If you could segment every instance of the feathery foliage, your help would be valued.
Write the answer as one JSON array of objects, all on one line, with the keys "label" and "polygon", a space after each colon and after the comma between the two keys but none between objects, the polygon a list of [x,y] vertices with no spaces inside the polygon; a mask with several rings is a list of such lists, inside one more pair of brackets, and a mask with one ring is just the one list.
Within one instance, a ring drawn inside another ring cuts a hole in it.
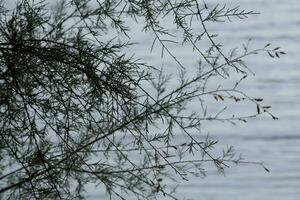
[{"label": "feathery foliage", "polygon": [[[237,7],[232,8],[221,5],[207,4],[203,1],[187,0],[60,0],[55,3],[46,1],[20,0],[11,9],[3,0],[0,11],[0,129],[0,197],[4,199],[85,199],[86,185],[92,184],[105,189],[110,196],[117,199],[155,199],[164,196],[171,199],[177,199],[166,180],[188,180],[189,176],[205,176],[205,168],[211,162],[222,174],[226,167],[236,163],[247,162],[236,156],[232,147],[225,148],[218,156],[211,151],[218,141],[213,141],[202,132],[201,125],[207,121],[244,122],[251,118],[264,113],[278,119],[269,112],[270,107],[262,104],[262,99],[250,97],[239,89],[239,83],[252,73],[244,61],[245,57],[265,51],[273,58],[285,53],[278,48],[271,48],[269,44],[259,49],[250,49],[247,44],[226,54],[219,42],[218,35],[210,33],[207,26],[211,23],[219,23],[244,18],[257,13],[245,11]],[[126,53],[137,42],[131,37],[132,31],[142,31],[154,37],[151,51],[161,51],[162,55],[171,57],[174,62],[173,68],[180,72],[173,78],[162,69]],[[224,117],[225,108],[216,114],[207,112],[206,108],[213,98],[219,102],[242,101],[256,106],[257,110],[252,115]],[[199,66],[194,71],[193,76],[187,74],[192,66],[186,66],[174,53],[169,45],[188,45],[192,51],[198,55]],[[210,81],[217,78],[230,80],[231,73],[239,73],[240,79],[231,87],[227,88]],[[181,36],[177,36],[165,24],[172,19],[172,26]],[[134,23],[142,24],[141,30],[133,30]],[[198,109],[191,110],[189,105],[197,101]],[[214,85],[213,89],[207,85]]]}]

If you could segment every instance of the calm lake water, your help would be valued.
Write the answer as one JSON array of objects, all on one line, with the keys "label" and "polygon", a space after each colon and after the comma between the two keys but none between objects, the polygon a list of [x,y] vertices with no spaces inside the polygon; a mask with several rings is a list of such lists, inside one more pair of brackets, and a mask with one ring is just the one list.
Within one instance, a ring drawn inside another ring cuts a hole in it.
[{"label": "calm lake water", "polygon": [[[284,1],[280,0],[238,0],[234,1],[218,1],[230,5],[239,5],[247,10],[254,10],[260,12],[260,15],[253,16],[245,20],[235,20],[224,26],[211,26],[209,30],[221,33],[222,40],[230,46],[241,43],[251,37],[254,45],[263,45],[270,42],[276,46],[280,46],[288,53],[279,60],[272,59],[265,54],[252,57],[247,59],[249,66],[257,75],[246,80],[242,89],[254,97],[263,97],[266,104],[272,105],[272,112],[281,119],[275,122],[269,117],[261,117],[251,120],[246,124],[239,124],[235,126],[224,123],[215,123],[206,127],[212,137],[220,140],[220,145],[234,145],[238,152],[242,153],[244,158],[253,161],[264,161],[266,166],[271,170],[269,174],[260,167],[253,165],[241,165],[228,169],[225,176],[218,174],[215,169],[209,170],[207,178],[193,178],[183,183],[178,191],[178,197],[208,200],[300,200],[300,194],[300,91],[300,6],[300,0],[294,0]],[[138,31],[135,35],[136,40],[144,44],[137,47],[136,55],[150,61],[159,63],[163,62],[167,64],[168,60],[161,61],[158,55],[149,52],[150,40]],[[192,56],[179,49],[172,49],[179,57],[189,60]],[[98,199],[105,198],[99,192],[91,190],[87,199]],[[243,110],[235,110],[239,113]]]}]

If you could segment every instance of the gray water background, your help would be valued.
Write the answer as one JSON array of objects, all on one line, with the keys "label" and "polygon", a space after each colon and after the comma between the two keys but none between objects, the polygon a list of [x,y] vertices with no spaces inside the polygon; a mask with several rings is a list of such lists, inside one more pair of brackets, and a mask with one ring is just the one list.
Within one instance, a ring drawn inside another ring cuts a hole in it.
[{"label": "gray water background", "polygon": [[[230,5],[240,5],[242,9],[258,11],[262,13],[245,20],[234,20],[225,26],[211,26],[209,30],[221,33],[220,38],[227,45],[233,47],[251,37],[253,45],[262,46],[269,42],[277,46],[281,46],[287,54],[278,60],[272,59],[265,54],[248,58],[247,62],[256,75],[247,79],[242,86],[244,91],[254,97],[264,97],[265,104],[272,105],[272,112],[281,119],[276,122],[269,117],[264,116],[251,120],[246,124],[242,123],[235,126],[224,123],[215,123],[206,127],[212,137],[219,140],[221,145],[233,145],[247,160],[256,161],[264,161],[266,166],[271,170],[269,174],[259,166],[253,165],[240,165],[226,170],[226,176],[218,174],[215,169],[208,169],[208,175],[205,179],[193,178],[186,182],[182,183],[178,190],[177,197],[186,198],[192,198],[196,200],[300,200],[300,125],[299,121],[300,113],[300,92],[299,88],[300,78],[300,4],[300,0],[241,0],[231,1],[227,0],[221,2]],[[142,44],[136,47],[136,56],[143,58],[153,64],[161,64],[168,65],[168,59],[167,55],[163,61],[159,60],[159,53],[150,53],[151,40],[137,31],[134,39]],[[87,197],[91,199],[106,199],[101,190],[90,188]],[[179,58],[195,61],[194,55],[186,54],[182,48],[172,49]],[[239,107],[236,112],[242,112],[243,107]]]},{"label": "gray water background", "polygon": [[276,61],[268,58],[267,56],[256,57],[247,61],[255,72],[256,76],[246,83],[245,90],[252,95],[257,96],[264,97],[265,101],[273,107],[272,111],[281,119],[278,121],[273,121],[267,117],[261,117],[251,121],[245,125],[240,125],[233,128],[221,126],[215,127],[216,137],[220,137],[220,142],[225,143],[232,144],[242,153],[244,157],[250,160],[263,160],[271,171],[269,174],[257,167],[248,165],[235,167],[228,170],[225,177],[212,174],[203,180],[194,180],[184,186],[181,193],[186,197],[194,197],[195,199],[218,200],[300,200],[300,125],[299,121],[300,111],[299,95],[300,68],[299,48],[300,30],[300,1],[294,0],[288,1],[266,0],[244,0],[242,1],[232,1],[241,3],[241,7],[248,9],[258,10],[261,14],[241,23],[230,26],[225,30],[221,30],[225,33],[224,40],[233,43],[250,35],[255,42],[262,43],[266,41],[282,46],[287,53],[287,55]]},{"label": "gray water background", "polygon": [[[300,100],[300,22],[300,0],[206,0],[207,3],[212,2],[225,3],[229,5],[237,5],[246,10],[254,10],[260,12],[260,15],[253,16],[245,20],[234,20],[224,26],[211,26],[209,30],[220,33],[220,37],[222,42],[231,47],[243,42],[251,37],[254,46],[263,46],[266,42],[281,46],[287,54],[278,60],[271,59],[266,55],[259,55],[247,59],[247,62],[256,75],[247,79],[243,86],[243,90],[255,97],[263,97],[266,103],[272,106],[272,112],[281,119],[274,121],[268,117],[261,117],[251,120],[246,124],[241,123],[236,126],[222,123],[214,123],[205,128],[214,139],[219,139],[219,146],[232,145],[248,160],[257,161],[264,161],[271,173],[268,173],[258,166],[252,165],[244,165],[234,166],[226,170],[226,176],[218,174],[215,169],[208,169],[208,175],[205,179],[193,178],[187,182],[183,182],[175,195],[180,198],[192,198],[196,200],[300,200]],[[150,53],[151,37],[146,37],[137,30],[134,34],[134,39],[142,45],[137,45],[135,50],[136,56],[140,57],[154,65],[171,63],[171,58],[165,57],[162,61],[158,52]],[[88,200],[108,199],[101,188],[89,187],[86,196]],[[194,55],[188,54],[182,48],[172,49],[178,57],[187,60],[195,61]],[[237,114],[243,110],[236,110]]]},{"label": "gray water background", "polygon": [[[225,3],[230,6],[238,5],[245,10],[254,10],[262,14],[253,16],[245,20],[235,20],[225,24],[209,26],[209,30],[220,34],[221,42],[230,47],[234,47],[252,37],[252,46],[262,46],[268,42],[281,47],[288,54],[279,59],[272,59],[265,54],[248,58],[247,62],[256,75],[247,79],[242,86],[244,91],[254,97],[263,97],[265,104],[272,105],[272,113],[279,117],[279,121],[274,121],[270,117],[264,116],[250,120],[247,124],[241,123],[236,126],[225,123],[216,123],[208,124],[205,128],[213,139],[219,140],[219,146],[233,145],[246,160],[257,161],[263,161],[270,170],[269,174],[259,166],[253,165],[244,165],[234,166],[226,170],[226,175],[224,176],[216,172],[214,168],[208,170],[208,176],[204,178],[192,178],[187,182],[183,182],[178,189],[176,197],[180,198],[200,200],[300,200],[300,100],[300,52],[300,0],[220,0],[206,0],[207,3],[214,2]],[[162,65],[167,66],[172,63],[171,57],[166,56],[161,60],[159,52],[150,53],[151,39],[137,29],[133,39],[141,44],[134,48],[135,55],[156,66]],[[184,60],[187,65],[195,65],[195,55],[190,53],[180,46],[175,46],[171,49],[175,55]],[[89,187],[86,196],[88,200],[108,199],[101,188]],[[238,108],[237,113],[242,112]]]}]

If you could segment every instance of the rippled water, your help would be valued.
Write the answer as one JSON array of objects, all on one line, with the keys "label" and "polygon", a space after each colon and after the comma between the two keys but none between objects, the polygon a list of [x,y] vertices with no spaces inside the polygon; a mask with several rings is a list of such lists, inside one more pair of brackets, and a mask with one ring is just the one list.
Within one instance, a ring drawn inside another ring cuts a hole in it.
[{"label": "rippled water", "polygon": [[195,179],[184,185],[180,192],[183,197],[193,197],[194,199],[217,200],[261,200],[265,199],[276,200],[300,200],[300,125],[299,121],[300,113],[300,103],[299,99],[300,95],[299,85],[300,81],[300,60],[299,56],[300,24],[300,2],[296,0],[288,1],[264,0],[244,0],[242,1],[232,1],[232,3],[239,3],[244,8],[258,10],[261,14],[245,21],[229,25],[227,29],[217,30],[222,31],[224,39],[230,44],[251,36],[254,42],[261,43],[265,41],[281,46],[288,54],[279,60],[275,61],[265,56],[259,56],[248,60],[252,68],[257,74],[245,86],[245,90],[255,96],[265,97],[264,98],[268,104],[272,105],[274,113],[280,117],[280,121],[273,121],[267,118],[259,118],[250,122],[245,125],[240,125],[236,127],[225,126],[221,125],[213,128],[212,132],[216,133],[216,137],[221,137],[220,142],[226,144],[233,144],[248,160],[263,160],[270,169],[272,173],[267,173],[259,168],[254,166],[245,165],[231,168],[227,172],[225,177],[213,173],[203,180]]},{"label": "rippled water", "polygon": [[[260,15],[253,16],[246,20],[232,22],[224,26],[212,26],[209,30],[221,33],[221,38],[229,46],[245,41],[248,37],[253,37],[253,45],[263,45],[269,42],[283,47],[287,55],[276,61],[265,55],[260,55],[246,59],[257,76],[248,79],[243,86],[245,91],[256,97],[264,97],[267,104],[272,105],[272,112],[278,116],[280,120],[274,121],[267,117],[262,117],[252,120],[248,123],[235,126],[219,123],[207,127],[212,137],[220,139],[220,144],[232,144],[247,160],[264,161],[271,172],[267,174],[260,166],[242,165],[228,169],[225,177],[213,171],[208,171],[208,175],[205,179],[193,178],[188,182],[183,183],[178,191],[178,197],[208,200],[300,200],[300,194],[300,100],[300,92],[299,88],[300,78],[300,0],[294,0],[285,1],[279,0],[237,0],[235,1],[221,1],[228,4],[239,5],[247,10],[260,11]],[[145,51],[140,46],[137,55],[148,60],[158,59],[154,53],[150,55],[148,47]],[[192,55],[186,55],[181,49],[173,49],[179,57],[189,59]],[[136,32],[135,36],[140,42],[144,42],[148,39]],[[90,195],[90,199],[99,199],[98,191]]]}]

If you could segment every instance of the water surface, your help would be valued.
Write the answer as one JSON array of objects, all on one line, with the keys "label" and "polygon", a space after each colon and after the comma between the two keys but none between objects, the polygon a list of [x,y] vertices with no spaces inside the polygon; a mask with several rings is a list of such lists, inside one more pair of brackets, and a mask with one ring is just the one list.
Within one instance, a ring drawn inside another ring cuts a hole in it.
[{"label": "water surface", "polygon": [[[280,45],[288,54],[279,60],[272,59],[266,55],[260,55],[246,59],[249,65],[257,75],[248,79],[243,86],[243,90],[255,97],[264,97],[266,104],[272,105],[272,112],[281,119],[275,122],[268,117],[261,117],[251,120],[246,124],[233,125],[221,123],[214,124],[207,127],[212,137],[220,139],[220,145],[232,144],[247,160],[264,161],[271,173],[268,173],[258,166],[250,165],[242,165],[228,169],[225,176],[216,173],[214,169],[208,171],[208,175],[205,179],[193,178],[188,182],[184,182],[178,192],[178,197],[208,200],[300,200],[300,125],[299,121],[300,115],[300,92],[299,88],[300,78],[300,59],[299,55],[300,49],[300,0],[283,1],[277,0],[237,0],[235,1],[221,1],[230,5],[239,5],[247,10],[260,11],[260,15],[252,16],[246,20],[229,22],[226,26],[210,26],[211,31],[219,32],[223,41],[229,46],[233,46],[246,40],[251,37],[254,45],[263,45],[270,42],[275,45]],[[138,56],[157,64],[161,64],[158,53],[150,54],[149,49],[144,47],[151,44],[148,38],[136,31],[135,36],[138,41],[145,44],[136,47]],[[179,58],[191,59],[192,55],[186,54],[181,48],[173,50]],[[102,196],[99,191],[93,191],[88,199],[98,199]],[[163,64],[168,66],[168,61],[165,57]],[[236,110],[237,113],[243,110]]]}]

